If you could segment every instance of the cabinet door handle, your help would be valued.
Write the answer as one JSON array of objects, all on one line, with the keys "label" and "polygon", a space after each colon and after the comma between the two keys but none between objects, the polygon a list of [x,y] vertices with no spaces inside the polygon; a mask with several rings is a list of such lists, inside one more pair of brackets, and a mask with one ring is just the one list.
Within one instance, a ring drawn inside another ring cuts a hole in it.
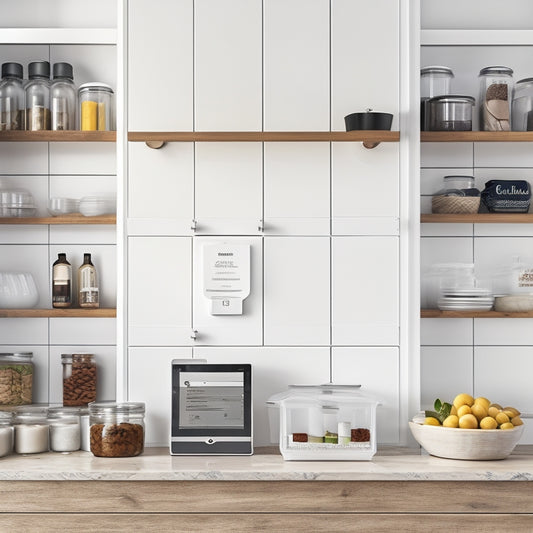
[{"label": "cabinet door handle", "polygon": [[191,333],[190,338],[193,340],[197,340],[198,331],[196,330],[192,330]]}]

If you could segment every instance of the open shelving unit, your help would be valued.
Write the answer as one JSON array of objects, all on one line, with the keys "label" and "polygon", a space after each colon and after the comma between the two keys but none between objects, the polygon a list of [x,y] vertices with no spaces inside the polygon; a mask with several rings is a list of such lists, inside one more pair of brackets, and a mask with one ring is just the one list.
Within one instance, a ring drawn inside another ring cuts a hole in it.
[{"label": "open shelving unit", "polygon": [[421,131],[421,142],[533,142],[533,131],[523,132],[519,131],[434,131]]},{"label": "open shelving unit", "polygon": [[53,217],[0,217],[0,224],[27,225],[110,225],[116,225],[116,215],[84,216],[80,214],[71,214],[73,215],[68,215]]},{"label": "open shelving unit", "polygon": [[63,318],[67,317],[74,318],[112,318],[116,317],[116,308],[98,308],[94,309],[88,308],[65,308],[39,309],[33,308],[31,309],[0,309],[0,318]]}]

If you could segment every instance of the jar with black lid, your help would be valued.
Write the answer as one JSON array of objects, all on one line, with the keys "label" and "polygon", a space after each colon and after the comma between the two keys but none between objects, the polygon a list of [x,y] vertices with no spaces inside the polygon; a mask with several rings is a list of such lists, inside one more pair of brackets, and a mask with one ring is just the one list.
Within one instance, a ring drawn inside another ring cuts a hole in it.
[{"label": "jar with black lid", "polygon": [[479,101],[480,117],[480,125],[479,129],[482,131],[511,131],[511,105],[513,89],[513,69],[503,66],[490,66],[482,69],[479,74],[480,82],[480,97]]},{"label": "jar with black lid", "polygon": [[73,69],[71,64],[64,62],[60,62],[53,65],[53,79],[50,90],[51,130],[76,130],[77,99],[77,91],[73,79]]},{"label": "jar with black lid", "polygon": [[22,81],[23,79],[23,68],[21,64],[13,62],[2,63],[1,71],[2,75],[2,79],[0,83],[0,130],[24,130],[24,90]]},{"label": "jar with black lid", "polygon": [[50,95],[50,63],[47,61],[37,61],[29,64],[28,69],[29,81],[25,88],[26,122],[26,130],[34,131],[39,130],[50,130],[50,109],[49,105]]},{"label": "jar with black lid", "polygon": [[27,405],[32,403],[33,377],[34,369],[32,352],[22,352],[18,353],[0,353],[0,405]]}]

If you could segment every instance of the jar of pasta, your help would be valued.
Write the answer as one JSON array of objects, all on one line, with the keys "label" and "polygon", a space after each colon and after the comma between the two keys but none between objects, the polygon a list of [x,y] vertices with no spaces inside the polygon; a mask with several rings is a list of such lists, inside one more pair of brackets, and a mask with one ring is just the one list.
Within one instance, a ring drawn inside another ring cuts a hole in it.
[{"label": "jar of pasta", "polygon": [[109,85],[98,82],[90,82],[80,86],[78,91],[80,111],[80,130],[91,131],[97,131],[114,130],[114,93],[112,89]]}]

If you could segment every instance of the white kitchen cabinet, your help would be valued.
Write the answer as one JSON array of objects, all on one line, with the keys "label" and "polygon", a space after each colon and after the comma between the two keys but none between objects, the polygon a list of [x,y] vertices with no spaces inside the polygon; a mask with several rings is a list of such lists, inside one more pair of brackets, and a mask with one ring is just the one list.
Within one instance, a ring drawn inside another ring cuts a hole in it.
[{"label": "white kitchen cabinet", "polygon": [[[172,390],[172,381],[171,362],[175,359],[192,359],[192,348],[160,347],[129,348],[128,355],[129,362],[128,369],[128,401],[139,402],[144,402],[146,410],[145,421],[145,446],[169,446],[170,436]],[[157,386],[153,386],[154,381],[157,381]]]},{"label": "white kitchen cabinet", "polygon": [[264,345],[330,345],[330,237],[265,237],[264,242]]},{"label": "white kitchen cabinet", "polygon": [[394,114],[392,130],[399,129],[399,29],[400,23],[399,0],[375,0],[371,2],[364,0],[331,0],[331,116],[332,130],[339,131],[345,130],[344,116],[354,112],[362,112],[369,108],[381,112],[386,112]]},{"label": "white kitchen cabinet", "polygon": [[128,297],[128,325],[130,346],[188,345],[191,341],[191,239],[186,237],[130,237],[128,258],[129,270]]},{"label": "white kitchen cabinet", "polygon": [[[263,324],[263,260],[262,239],[258,237],[199,237],[194,239],[193,246],[193,328],[197,334],[193,345],[213,345],[254,346],[261,345],[263,340],[262,328]],[[223,244],[250,245],[251,249],[250,254],[250,293],[243,303],[243,315],[211,315],[210,310],[210,300],[204,296],[203,272],[203,244]]]},{"label": "white kitchen cabinet", "polygon": [[191,235],[191,227],[194,216],[193,194],[194,180],[194,150],[193,143],[169,143],[163,149],[155,150],[148,147],[143,143],[133,143],[128,144],[128,210],[127,223],[129,235]]},{"label": "white kitchen cabinet", "polygon": [[397,237],[333,237],[332,243],[332,345],[397,345],[399,341],[399,280],[398,263],[399,245]]},{"label": "white kitchen cabinet", "polygon": [[128,119],[130,131],[190,131],[193,127],[193,0],[128,0]]},{"label": "white kitchen cabinet", "polygon": [[260,131],[262,127],[262,0],[196,0],[194,6],[194,127],[195,131]]},{"label": "white kitchen cabinet", "polygon": [[329,235],[330,229],[330,144],[319,142],[314,143],[304,142],[278,143],[268,141],[264,146],[264,231],[266,235]]},{"label": "white kitchen cabinet", "polygon": [[196,230],[197,234],[214,234],[223,235],[238,234],[258,234],[262,216],[262,143],[226,143],[210,142],[208,143],[197,143],[195,151],[195,208]]},{"label": "white kitchen cabinet", "polygon": [[332,143],[332,231],[334,235],[399,235],[399,147],[397,143],[384,143],[371,150],[352,143]]},{"label": "white kitchen cabinet", "polygon": [[377,439],[379,443],[397,443],[399,439],[400,423],[398,407],[400,403],[399,384],[399,349],[390,347],[344,348],[333,347],[332,352],[332,383],[339,384],[361,385],[361,392],[374,398],[380,402],[376,412]]},{"label": "white kitchen cabinet", "polygon": [[329,110],[330,106],[329,89],[329,0],[267,0],[263,2],[264,48],[264,131],[329,131]]}]

